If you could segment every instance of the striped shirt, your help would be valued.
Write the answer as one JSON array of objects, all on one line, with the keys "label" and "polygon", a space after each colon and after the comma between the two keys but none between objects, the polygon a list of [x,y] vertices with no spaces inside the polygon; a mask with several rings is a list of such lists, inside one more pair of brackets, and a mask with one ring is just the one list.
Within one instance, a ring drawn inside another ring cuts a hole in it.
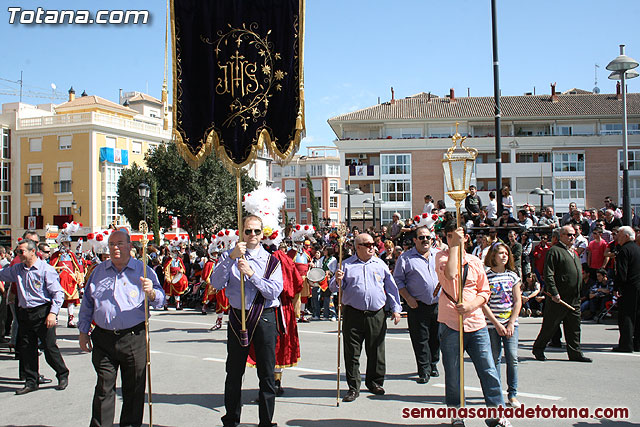
[{"label": "striped shirt", "polygon": [[[506,325],[510,318],[513,310],[514,301],[513,296],[513,287],[520,282],[519,276],[514,271],[506,270],[501,273],[496,272],[489,268],[486,272],[491,293],[488,306],[501,324]],[[492,322],[487,321],[489,328],[496,328]],[[518,326],[517,319],[514,325]]]}]

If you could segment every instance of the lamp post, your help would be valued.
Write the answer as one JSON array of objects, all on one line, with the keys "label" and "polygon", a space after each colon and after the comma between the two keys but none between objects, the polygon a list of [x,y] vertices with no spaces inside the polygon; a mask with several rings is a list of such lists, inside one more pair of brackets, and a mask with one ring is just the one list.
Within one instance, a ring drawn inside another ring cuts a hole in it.
[{"label": "lamp post", "polygon": [[627,115],[626,96],[626,79],[637,77],[638,73],[632,70],[640,64],[635,60],[625,55],[625,45],[620,45],[620,55],[610,62],[606,67],[606,69],[613,72],[609,75],[609,79],[621,81],[623,128],[622,132],[623,138],[623,216],[622,218],[624,225],[631,225],[631,214],[629,180],[628,167]]},{"label": "lamp post", "polygon": [[348,232],[352,231],[351,230],[351,195],[360,195],[365,194],[361,190],[357,188],[351,190],[350,177],[349,175],[347,183],[346,189],[339,188],[333,193],[337,194],[346,195],[347,197],[347,224]]},{"label": "lamp post", "polygon": [[[456,208],[456,220],[458,229],[461,225],[461,212],[460,205],[467,195],[475,160],[477,156],[477,149],[463,146],[466,137],[461,136],[458,132],[458,123],[456,123],[456,131],[452,138],[453,144],[444,155],[442,162],[447,189],[447,195],[454,200]],[[464,364],[463,317],[461,313],[459,316],[459,356],[460,378],[460,406],[465,407],[464,390]],[[464,249],[464,241],[459,245],[458,268],[458,303],[463,303],[463,295],[464,283],[462,283],[462,268]],[[458,147],[459,141],[459,150],[455,151]]]},{"label": "lamp post", "polygon": [[147,204],[150,194],[150,189],[149,185],[144,182],[138,185],[138,193],[141,199],[143,206],[143,219],[146,223],[146,210]]},{"label": "lamp post", "polygon": [[373,226],[375,230],[376,224],[376,204],[380,205],[384,204],[384,201],[375,198],[375,193],[372,198],[368,198],[363,201],[364,204],[372,204],[373,208],[372,210],[373,212]]}]

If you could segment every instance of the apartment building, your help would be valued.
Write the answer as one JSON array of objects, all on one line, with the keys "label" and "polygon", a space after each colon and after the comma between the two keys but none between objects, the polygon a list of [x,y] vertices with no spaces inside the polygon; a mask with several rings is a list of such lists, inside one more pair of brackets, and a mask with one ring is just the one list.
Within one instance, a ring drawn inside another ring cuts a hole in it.
[{"label": "apartment building", "polygon": [[[383,200],[380,211],[383,221],[389,221],[396,210],[405,218],[422,211],[424,195],[444,200],[448,208],[453,208],[453,201],[447,198],[441,161],[459,122],[458,133],[467,136],[466,145],[475,147],[479,152],[472,180],[477,186],[484,204],[489,201],[488,192],[496,188],[495,176],[494,97],[456,97],[453,88],[446,97],[423,93],[383,103],[328,119],[337,138],[334,142],[339,150],[341,186],[350,178],[352,187],[358,187],[366,194],[352,197],[352,216],[366,198],[377,196]],[[502,96],[501,100],[502,184],[510,186],[516,206],[529,202],[539,206],[540,198],[529,193],[542,185],[553,190],[555,196],[545,196],[544,205],[552,204],[557,212],[565,212],[573,200],[580,207],[602,207],[604,197],[609,196],[622,203],[622,104],[619,84],[615,93],[597,94],[574,88],[559,94],[552,85],[550,95]],[[640,207],[640,93],[627,94],[631,201],[633,207]]]},{"label": "apartment building", "polygon": [[271,170],[273,185],[282,189],[287,197],[284,209],[290,221],[296,223],[312,224],[312,215],[310,211],[311,206],[306,178],[308,174],[312,181],[314,194],[319,203],[319,216],[325,224],[337,223],[340,216],[340,203],[339,196],[333,193],[340,187],[340,160],[335,147],[316,146],[307,148],[307,155],[296,154],[289,163],[285,166],[277,162],[273,162]]}]

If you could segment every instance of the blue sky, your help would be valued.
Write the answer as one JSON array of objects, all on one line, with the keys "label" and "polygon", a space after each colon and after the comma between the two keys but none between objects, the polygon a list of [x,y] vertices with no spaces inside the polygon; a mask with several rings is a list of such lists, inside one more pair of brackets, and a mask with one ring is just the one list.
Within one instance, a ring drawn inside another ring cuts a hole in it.
[{"label": "blue sky", "polygon": [[[390,87],[394,86],[396,99],[428,91],[443,97],[453,87],[457,96],[466,96],[468,87],[472,96],[493,96],[490,0],[398,0],[307,0],[305,52],[305,84],[307,137],[302,145],[330,145],[335,136],[325,121],[330,117],[376,104],[379,96],[382,102],[390,99]],[[3,47],[3,58],[0,70],[0,93],[15,91],[18,86],[5,80],[18,80],[22,69],[25,91],[51,93],[50,83],[55,83],[61,97],[72,85],[78,94],[84,91],[118,102],[118,89],[146,91],[159,98],[163,77],[164,24],[165,2],[157,0],[63,1],[6,0],[0,14],[0,37]],[[626,44],[628,56],[640,59],[640,34],[637,30],[640,2],[626,2],[624,9],[607,1],[584,0],[564,0],[510,1],[498,0],[500,78],[503,95],[520,95],[526,92],[550,93],[550,83],[556,82],[559,91],[575,87],[590,90],[594,87],[594,64],[599,64],[598,85],[603,92],[615,92],[615,82],[607,79],[606,64],[618,54],[618,44]],[[128,26],[72,25],[9,25],[9,6],[52,9],[145,9],[150,11],[152,21],[145,25]],[[639,92],[640,82],[639,78],[629,82],[629,91]],[[0,103],[17,101],[17,96],[0,94]],[[46,99],[23,98],[30,103],[50,102]]]}]

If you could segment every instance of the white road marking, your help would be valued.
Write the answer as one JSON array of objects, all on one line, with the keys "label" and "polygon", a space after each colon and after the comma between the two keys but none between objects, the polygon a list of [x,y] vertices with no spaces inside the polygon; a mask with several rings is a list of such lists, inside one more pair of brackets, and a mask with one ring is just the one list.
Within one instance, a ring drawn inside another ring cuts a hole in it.
[{"label": "white road marking", "polygon": [[[531,393],[522,392],[518,391],[518,397],[527,397],[539,399],[558,401],[564,399],[563,397],[557,396],[548,395]],[[477,392],[482,392],[481,388],[476,387],[464,386],[465,390]],[[431,384],[435,387],[441,388],[445,388],[445,384],[440,383],[436,384]],[[504,390],[503,393],[505,395],[507,394]]]}]

